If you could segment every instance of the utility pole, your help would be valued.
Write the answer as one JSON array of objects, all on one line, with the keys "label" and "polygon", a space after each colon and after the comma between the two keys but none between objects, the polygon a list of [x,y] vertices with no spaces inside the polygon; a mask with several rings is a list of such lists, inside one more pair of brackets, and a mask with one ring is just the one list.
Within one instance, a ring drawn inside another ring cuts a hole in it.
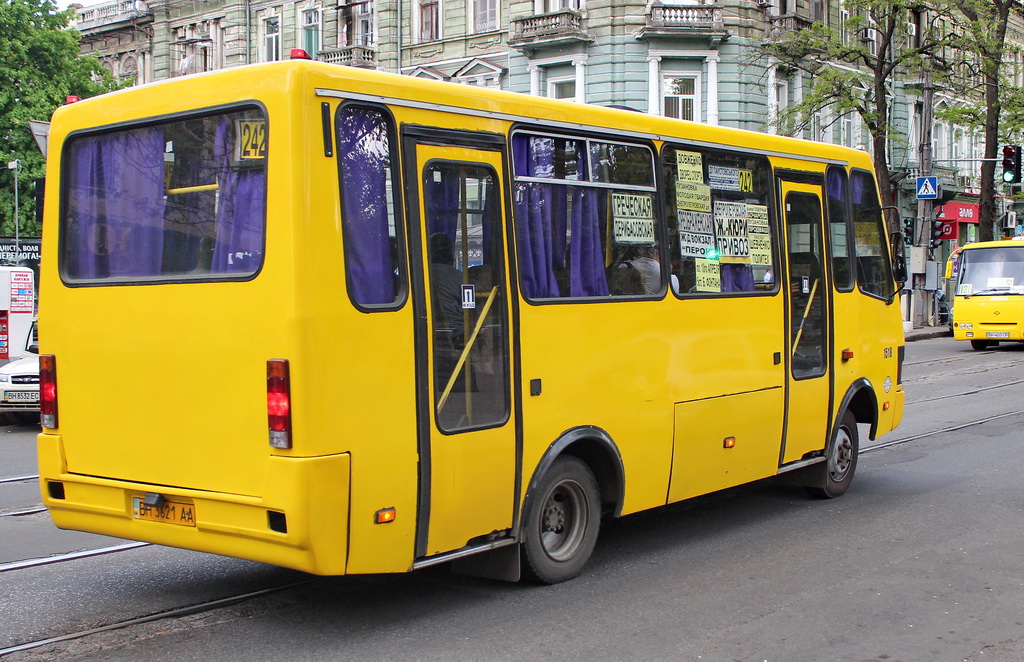
[{"label": "utility pole", "polygon": [[[932,147],[933,89],[930,71],[926,69],[923,75],[922,98],[923,103],[921,125],[920,164],[921,176],[932,176]],[[919,252],[924,255],[931,240],[933,201],[929,199],[918,199],[918,219],[916,236],[912,253]],[[915,327],[922,327],[926,323],[928,306],[926,306],[925,273],[912,273],[912,320]],[[916,262],[925,268],[924,260],[911,260],[911,265]]]},{"label": "utility pole", "polygon": [[14,265],[17,266],[19,260],[20,248],[20,237],[19,208],[19,180],[20,160],[16,159],[8,164],[8,169],[14,170],[14,207],[15,229],[15,254]]}]

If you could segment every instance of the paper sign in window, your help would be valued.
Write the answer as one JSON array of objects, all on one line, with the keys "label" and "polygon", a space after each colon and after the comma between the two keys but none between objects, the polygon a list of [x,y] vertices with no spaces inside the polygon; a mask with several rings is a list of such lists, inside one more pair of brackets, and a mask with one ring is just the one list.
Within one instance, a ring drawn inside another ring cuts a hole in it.
[{"label": "paper sign in window", "polygon": [[612,212],[615,241],[620,244],[637,244],[650,245],[655,243],[653,208],[653,202],[650,195],[642,195],[619,193],[612,193]]},{"label": "paper sign in window", "polygon": [[714,220],[716,241],[720,262],[725,263],[735,263],[750,264],[751,260],[748,234],[747,211],[747,204],[721,201],[715,201],[714,206]]}]

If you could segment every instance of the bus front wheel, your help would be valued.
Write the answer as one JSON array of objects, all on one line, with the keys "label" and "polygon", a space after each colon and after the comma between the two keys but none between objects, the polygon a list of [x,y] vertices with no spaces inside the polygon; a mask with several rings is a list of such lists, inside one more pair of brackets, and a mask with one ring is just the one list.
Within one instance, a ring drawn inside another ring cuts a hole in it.
[{"label": "bus front wheel", "polygon": [[807,491],[813,496],[821,498],[837,498],[846,492],[853,480],[856,468],[859,451],[859,436],[856,419],[851,412],[845,411],[835,431],[826,453],[826,462],[816,465],[813,483],[807,487]]},{"label": "bus front wheel", "polygon": [[985,340],[977,340],[971,339],[970,343],[973,350],[981,351],[987,349],[989,343]]},{"label": "bus front wheel", "polygon": [[555,461],[539,482],[534,498],[530,500],[524,520],[522,552],[526,577],[543,583],[552,584],[576,577],[581,573],[595,546],[600,522],[600,507],[599,490],[594,475],[585,463],[573,456],[562,456]]}]

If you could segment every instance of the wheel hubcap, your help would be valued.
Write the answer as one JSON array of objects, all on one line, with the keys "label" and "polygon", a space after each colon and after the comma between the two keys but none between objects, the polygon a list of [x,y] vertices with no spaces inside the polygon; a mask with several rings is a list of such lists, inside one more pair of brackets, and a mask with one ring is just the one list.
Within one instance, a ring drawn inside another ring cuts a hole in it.
[{"label": "wheel hubcap", "polygon": [[584,536],[584,528],[589,515],[587,503],[582,486],[573,481],[565,481],[557,485],[550,491],[544,504],[540,520],[542,546],[546,554],[555,561],[562,561],[571,558],[580,546]]},{"label": "wheel hubcap", "polygon": [[845,427],[840,427],[837,437],[828,461],[828,469],[831,480],[838,483],[844,479],[852,465],[853,459],[853,445],[851,436]]}]

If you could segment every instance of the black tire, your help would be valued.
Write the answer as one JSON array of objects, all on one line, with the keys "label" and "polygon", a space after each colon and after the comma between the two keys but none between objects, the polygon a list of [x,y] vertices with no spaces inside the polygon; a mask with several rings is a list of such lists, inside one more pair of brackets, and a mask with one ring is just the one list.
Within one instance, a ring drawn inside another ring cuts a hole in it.
[{"label": "black tire", "polygon": [[973,350],[980,351],[987,349],[989,343],[985,340],[979,340],[971,339],[970,343]]},{"label": "black tire", "polygon": [[859,454],[859,436],[856,419],[851,412],[845,411],[835,430],[826,452],[826,462],[813,467],[814,481],[805,489],[813,496],[820,498],[835,498],[844,494],[853,481]]},{"label": "black tire", "polygon": [[585,463],[573,456],[560,456],[542,477],[529,501],[525,515],[521,548],[524,576],[538,582],[552,584],[572,579],[581,573],[595,546],[600,524],[600,506],[599,489],[594,475]]}]

